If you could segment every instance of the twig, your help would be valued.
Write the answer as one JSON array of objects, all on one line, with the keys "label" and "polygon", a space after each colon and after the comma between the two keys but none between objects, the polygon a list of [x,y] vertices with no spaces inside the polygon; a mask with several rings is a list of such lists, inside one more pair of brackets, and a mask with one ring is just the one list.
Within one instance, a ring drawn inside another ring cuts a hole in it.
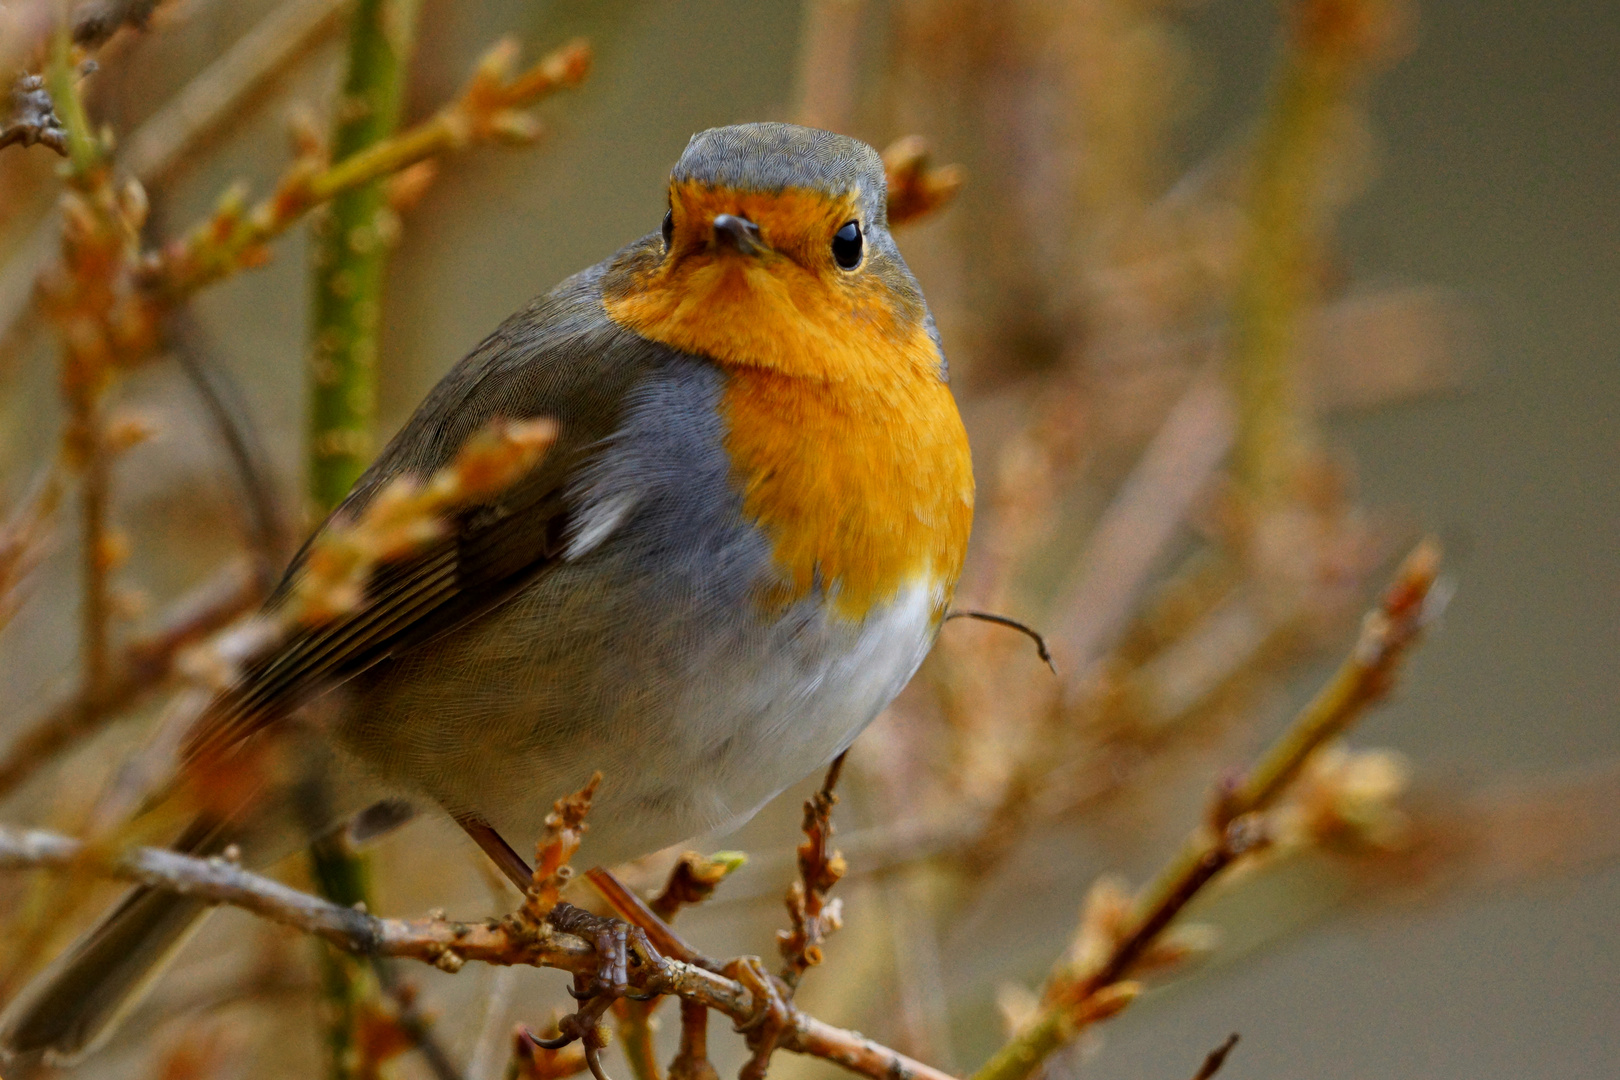
[{"label": "twig", "polygon": [[267,257],[266,245],[318,204],[431,157],[492,139],[533,140],[540,132],[533,120],[520,111],[550,93],[580,84],[589,69],[590,49],[580,40],[556,50],[527,71],[511,75],[517,45],[506,39],[486,52],[462,96],[430,119],[327,167],[305,159],[283,176],[275,193],[251,209],[228,200],[209,221],[146,262],[142,279],[153,296],[169,304],[240,269],[262,263]]},{"label": "twig", "polygon": [[332,30],[348,0],[289,0],[278,4],[159,108],[129,137],[121,156],[126,167],[146,185],[161,179],[183,162],[196,144],[225,121],[240,118],[245,100],[291,61]]},{"label": "twig", "polygon": [[1054,973],[1039,1014],[974,1074],[973,1080],[1023,1080],[1052,1052],[1071,1041],[1085,1027],[1122,1009],[1136,993],[1135,984],[1123,981],[1190,901],[1235,860],[1265,844],[1265,827],[1259,816],[1297,774],[1312,752],[1339,734],[1371,704],[1386,695],[1399,662],[1434,612],[1429,602],[1438,567],[1438,548],[1427,541],[1407,557],[1379,606],[1366,617],[1358,641],[1337,672],[1242,780],[1219,793],[1208,820],[1181,852],[1139,895],[1108,956],[1091,971]]},{"label": "twig", "polygon": [[[748,861],[741,852],[721,852],[709,857],[688,850],[678,860],[659,895],[645,905],[609,871],[599,867],[587,872],[587,878],[619,915],[642,929],[660,953],[715,970],[721,965],[700,955],[668,926],[682,907],[707,901],[721,881]],[[625,1000],[617,1004],[621,1048],[638,1080],[659,1080],[660,1073],[654,1055],[652,1015],[662,999],[647,1001]],[[681,1048],[670,1068],[671,1079],[712,1074],[714,1069],[705,1056],[706,1010],[683,1002]]]},{"label": "twig", "polygon": [[964,181],[964,171],[960,165],[932,166],[927,142],[918,136],[908,136],[895,141],[883,153],[888,189],[887,212],[890,228],[896,228],[912,224],[941,210],[955,198]]},{"label": "twig", "polygon": [[[382,918],[324,900],[248,871],[221,857],[202,859],[153,848],[133,848],[106,860],[87,862],[84,842],[50,832],[0,826],[0,870],[88,867],[97,874],[179,892],[210,903],[231,905],[320,938],[357,955],[398,957],[430,963],[444,971],[458,971],[467,961],[552,968],[587,975],[597,971],[598,961],[592,945],[516,914],[469,924],[438,917],[410,920]],[[790,1022],[777,1048],[826,1059],[873,1080],[953,1080],[946,1074],[853,1032],[824,1023],[790,1007]],[[632,969],[632,983],[641,991],[678,996],[742,1022],[755,1016],[759,1005],[741,982],[664,957],[658,963]]]},{"label": "twig", "polygon": [[671,871],[664,887],[649,905],[652,911],[667,922],[672,921],[682,907],[703,903],[708,900],[720,883],[747,863],[748,858],[743,852],[725,851],[704,855],[689,851],[682,854]]},{"label": "twig", "polygon": [[832,835],[831,812],[838,800],[835,790],[847,751],[833,760],[821,788],[804,805],[803,831],[807,838],[798,847],[799,878],[789,888],[785,901],[792,928],[777,933],[777,944],[784,960],[782,979],[791,989],[796,986],[806,970],[822,962],[821,946],[826,937],[841,927],[841,903],[827,900],[827,894],[846,872],[847,864],[842,855],[829,847]]},{"label": "twig", "polygon": [[1050,650],[1043,636],[1028,625],[1010,617],[977,610],[953,610],[946,614],[944,621],[950,621],[957,618],[967,618],[1000,626],[1015,630],[1029,638],[1035,646],[1038,658],[1045,663],[1055,676],[1057,672]]},{"label": "twig", "polygon": [[1239,1034],[1234,1032],[1218,1047],[1210,1052],[1192,1080],[1209,1080],[1216,1075],[1223,1066],[1227,1057],[1239,1041]]},{"label": "twig", "polygon": [[55,111],[54,103],[43,79],[36,75],[24,75],[17,78],[9,90],[9,110],[4,120],[0,122],[0,150],[14,144],[25,148],[34,145],[44,145],[65,157],[68,152],[66,132]]},{"label": "twig", "polygon": [[682,1000],[680,1004],[681,1032],[678,1051],[668,1070],[668,1080],[718,1080],[718,1074],[708,1057],[707,1044],[708,1009],[695,1002]]},{"label": "twig", "polygon": [[58,463],[52,462],[32,483],[28,493],[0,526],[0,628],[5,625],[21,604],[22,583],[45,554],[45,541],[50,532],[64,492],[66,478]]},{"label": "twig", "polygon": [[1205,490],[1231,444],[1235,425],[1229,395],[1214,369],[1207,369],[1197,375],[1167,417],[1094,530],[1075,577],[1062,588],[1053,609],[1059,614],[1051,637],[1067,671],[1066,691],[1072,699],[1094,675],[1096,662],[1108,650],[1142,588],[1200,493]]}]

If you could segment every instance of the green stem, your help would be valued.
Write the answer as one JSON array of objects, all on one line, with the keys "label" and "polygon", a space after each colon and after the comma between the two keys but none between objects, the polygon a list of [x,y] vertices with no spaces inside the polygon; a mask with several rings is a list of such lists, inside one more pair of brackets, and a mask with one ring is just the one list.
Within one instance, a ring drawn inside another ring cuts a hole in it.
[{"label": "green stem", "polygon": [[[383,279],[392,230],[383,183],[374,181],[338,195],[317,221],[311,353],[311,394],[308,491],[318,513],[328,512],[345,496],[373,455],[376,391],[376,362]],[[333,158],[340,162],[391,136],[397,128],[403,99],[404,77],[420,0],[359,0],[352,17],[348,68],[333,139]]]},{"label": "green stem", "polygon": [[[373,452],[377,356],[383,282],[391,232],[384,184],[376,180],[340,193],[316,220],[313,277],[313,317],[310,352],[311,396],[308,439],[308,493],[317,513],[326,514],[342,500],[368,463]],[[390,137],[398,126],[420,0],[359,0],[351,17],[347,73],[337,111],[331,151],[338,163]],[[365,1068],[356,1041],[356,1024],[361,1006],[378,995],[378,981],[365,963],[326,949],[323,961],[323,984],[332,1014],[329,1027],[330,1075],[334,1080],[350,1080]],[[320,893],[339,904],[372,906],[368,861],[337,837],[314,843],[309,854]]]}]

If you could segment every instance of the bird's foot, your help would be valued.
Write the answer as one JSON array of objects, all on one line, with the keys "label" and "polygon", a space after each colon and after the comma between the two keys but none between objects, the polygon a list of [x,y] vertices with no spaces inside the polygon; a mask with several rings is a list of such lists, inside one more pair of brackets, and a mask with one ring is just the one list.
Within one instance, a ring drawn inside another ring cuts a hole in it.
[{"label": "bird's foot", "polygon": [[554,929],[592,942],[597,958],[597,968],[590,974],[576,974],[570,993],[580,1004],[577,1011],[559,1021],[559,1035],[551,1039],[534,1039],[538,1046],[551,1050],[559,1049],[578,1039],[583,1045],[586,1063],[596,1080],[608,1080],[601,1067],[599,1052],[607,1044],[599,1022],[615,999],[648,1000],[653,996],[636,993],[630,989],[629,971],[632,966],[654,965],[661,958],[641,929],[617,918],[597,916],[567,903],[558,903],[546,919]]},{"label": "bird's foot", "polygon": [[793,1014],[789,1001],[791,993],[783,983],[767,971],[759,957],[750,956],[734,959],[725,965],[721,973],[741,983],[751,994],[755,1003],[754,1015],[736,1025],[734,1030],[744,1034],[753,1055],[740,1071],[738,1080],[764,1080],[772,1055],[785,1031],[793,1025]]}]

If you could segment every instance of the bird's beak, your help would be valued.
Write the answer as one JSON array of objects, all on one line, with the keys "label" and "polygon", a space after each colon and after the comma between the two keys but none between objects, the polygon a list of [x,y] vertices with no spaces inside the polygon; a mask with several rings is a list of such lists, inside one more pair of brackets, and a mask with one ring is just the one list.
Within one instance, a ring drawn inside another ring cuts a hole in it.
[{"label": "bird's beak", "polygon": [[712,224],[713,234],[716,245],[722,248],[730,248],[743,255],[759,255],[769,250],[761,239],[759,226],[746,218],[729,214],[720,214],[715,217]]}]

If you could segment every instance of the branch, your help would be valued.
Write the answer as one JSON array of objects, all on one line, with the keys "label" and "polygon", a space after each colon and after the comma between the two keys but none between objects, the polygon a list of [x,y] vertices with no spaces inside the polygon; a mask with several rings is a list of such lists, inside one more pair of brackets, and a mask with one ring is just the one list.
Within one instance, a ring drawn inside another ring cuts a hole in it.
[{"label": "branch", "polygon": [[[304,893],[247,870],[225,857],[197,858],[155,848],[134,848],[107,859],[96,860],[83,842],[51,832],[0,827],[0,870],[73,869],[180,893],[213,904],[230,905],[315,936],[356,955],[417,960],[453,973],[468,961],[552,968],[589,976],[599,966],[593,947],[580,939],[517,915],[468,923],[436,916],[412,920],[381,918]],[[790,1024],[777,1048],[826,1059],[873,1080],[954,1080],[948,1075],[852,1032],[832,1026],[791,1008]],[[722,1013],[741,1023],[756,1016],[759,1006],[741,982],[677,961],[659,957],[655,963],[631,969],[631,982],[639,991],[677,996]]]},{"label": "branch", "polygon": [[927,142],[918,136],[908,136],[893,143],[883,152],[888,190],[887,216],[891,229],[914,223],[941,210],[955,198],[964,181],[964,171],[960,165],[932,166]]},{"label": "branch", "polygon": [[789,930],[776,932],[777,944],[785,962],[782,977],[789,987],[796,987],[806,970],[822,962],[822,941],[841,927],[841,903],[827,900],[827,893],[844,875],[848,865],[842,855],[829,847],[832,835],[831,812],[838,800],[835,790],[846,755],[841,752],[829,768],[822,786],[813,797],[805,802],[802,830],[807,838],[797,849],[799,878],[790,885],[785,901],[792,926]]},{"label": "branch", "polygon": [[159,301],[172,304],[204,286],[244,268],[262,264],[268,256],[265,246],[317,205],[428,158],[492,140],[531,141],[541,133],[537,124],[520,110],[558,90],[577,86],[589,71],[591,53],[586,43],[577,40],[549,54],[533,67],[513,77],[511,70],[518,46],[505,39],[485,53],[461,97],[432,118],[324,168],[307,155],[284,174],[274,194],[249,210],[238,199],[226,199],[212,218],[146,261],[142,276],[144,285]]},{"label": "branch", "polygon": [[1079,971],[1055,970],[1038,1015],[976,1072],[971,1080],[1025,1080],[1044,1059],[1087,1027],[1127,1006],[1139,988],[1125,978],[1143,961],[1189,902],[1236,860],[1264,845],[1267,831],[1260,816],[1298,773],[1313,752],[1340,733],[1388,691],[1400,660],[1436,611],[1431,598],[1438,566],[1438,548],[1427,541],[1407,557],[1378,608],[1366,616],[1358,641],[1337,672],[1242,780],[1219,793],[1207,824],[1197,831],[1180,854],[1144,889],[1114,935],[1114,945],[1095,968]]}]

